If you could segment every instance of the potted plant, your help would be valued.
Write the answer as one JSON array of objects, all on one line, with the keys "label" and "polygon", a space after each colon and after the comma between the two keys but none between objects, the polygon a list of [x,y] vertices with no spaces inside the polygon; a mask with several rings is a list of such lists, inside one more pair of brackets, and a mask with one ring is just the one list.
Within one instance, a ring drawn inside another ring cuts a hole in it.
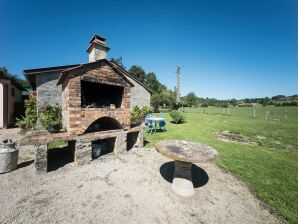
[{"label": "potted plant", "polygon": [[48,125],[47,130],[51,133],[58,133],[60,130],[62,126],[61,121],[62,120],[52,120],[54,121],[50,121]]},{"label": "potted plant", "polygon": [[50,133],[55,133],[59,132],[62,126],[62,118],[61,107],[58,105],[52,105],[46,104],[41,108],[40,112],[41,116],[40,117],[40,121],[43,127],[47,129]]}]

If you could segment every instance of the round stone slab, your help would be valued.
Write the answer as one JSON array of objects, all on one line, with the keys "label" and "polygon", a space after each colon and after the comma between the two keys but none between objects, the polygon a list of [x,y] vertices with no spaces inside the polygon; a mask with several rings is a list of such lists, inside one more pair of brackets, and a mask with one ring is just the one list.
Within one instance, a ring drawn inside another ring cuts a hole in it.
[{"label": "round stone slab", "polygon": [[177,161],[189,162],[194,163],[207,162],[215,159],[218,155],[217,151],[209,146],[199,143],[192,142],[181,140],[167,140],[159,142],[155,146],[156,150],[161,154],[166,157]]},{"label": "round stone slab", "polygon": [[175,160],[175,165],[174,178],[172,183],[171,188],[175,193],[183,197],[190,197],[195,193],[193,185],[191,171],[192,163],[202,162],[206,162],[214,159],[218,154],[216,150],[206,145],[198,143],[180,140],[165,140],[167,141],[162,141],[156,144],[155,147],[157,151],[166,157]]}]

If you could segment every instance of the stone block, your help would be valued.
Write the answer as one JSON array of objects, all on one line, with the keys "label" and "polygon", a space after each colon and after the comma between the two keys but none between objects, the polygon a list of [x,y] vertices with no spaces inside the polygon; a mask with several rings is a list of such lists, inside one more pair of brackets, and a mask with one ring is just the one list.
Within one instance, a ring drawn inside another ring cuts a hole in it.
[{"label": "stone block", "polygon": [[89,163],[92,159],[92,148],[91,141],[86,140],[82,139],[78,139],[75,144],[75,161],[76,165],[83,165]]},{"label": "stone block", "polygon": [[141,128],[141,129],[138,134],[137,140],[135,146],[136,147],[140,148],[143,147],[144,147],[144,136],[145,128]]},{"label": "stone block", "polygon": [[35,164],[36,172],[39,173],[46,173],[47,171],[47,167],[48,163],[47,158],[47,145],[45,144],[41,144],[43,145],[35,145]]},{"label": "stone block", "polygon": [[127,133],[123,131],[124,132],[119,133],[117,137],[116,138],[114,148],[114,153],[117,155],[122,153],[126,151],[127,149]]}]

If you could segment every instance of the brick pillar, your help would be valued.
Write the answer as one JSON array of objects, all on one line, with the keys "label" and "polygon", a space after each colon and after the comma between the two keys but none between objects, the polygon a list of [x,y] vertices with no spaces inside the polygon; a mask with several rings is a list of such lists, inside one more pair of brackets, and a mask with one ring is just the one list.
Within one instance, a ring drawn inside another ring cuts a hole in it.
[{"label": "brick pillar", "polygon": [[82,165],[86,164],[92,160],[92,148],[91,141],[86,139],[77,139],[75,145],[75,161],[76,165]]},{"label": "brick pillar", "polygon": [[126,151],[127,149],[127,133],[123,131],[123,132],[120,133],[116,138],[114,148],[114,153],[117,155]]},{"label": "brick pillar", "polygon": [[37,173],[46,173],[47,171],[47,167],[48,163],[47,158],[47,144],[43,144],[39,145],[35,145],[35,166]]}]

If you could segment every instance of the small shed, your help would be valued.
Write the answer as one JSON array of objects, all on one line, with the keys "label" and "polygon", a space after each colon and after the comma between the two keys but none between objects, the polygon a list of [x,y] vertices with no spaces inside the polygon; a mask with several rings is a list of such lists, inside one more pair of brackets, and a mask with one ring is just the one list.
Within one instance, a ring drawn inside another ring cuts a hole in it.
[{"label": "small shed", "polygon": [[22,91],[25,91],[25,89],[12,79],[6,78],[2,79],[1,77],[0,80],[0,128],[7,128],[14,120],[14,114],[16,109],[15,104],[17,103],[21,103],[22,101]]}]

